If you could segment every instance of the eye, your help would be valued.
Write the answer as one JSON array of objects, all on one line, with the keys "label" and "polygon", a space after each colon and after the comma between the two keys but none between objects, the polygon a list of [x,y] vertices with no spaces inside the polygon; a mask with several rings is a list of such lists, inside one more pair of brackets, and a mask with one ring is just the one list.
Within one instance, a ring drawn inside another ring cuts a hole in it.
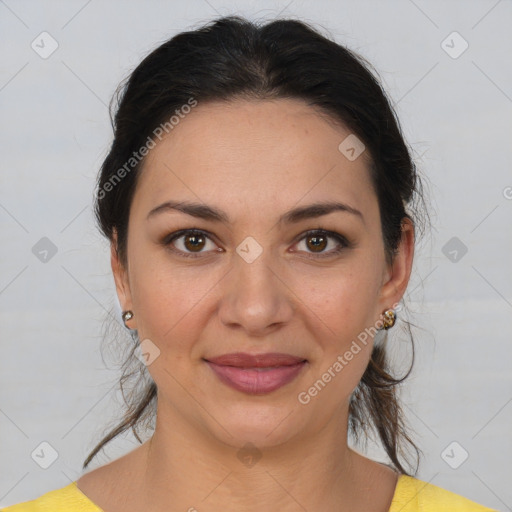
[{"label": "eye", "polygon": [[[194,258],[202,255],[208,252],[222,252],[222,249],[217,246],[212,240],[210,234],[200,229],[186,229],[168,235],[162,242],[162,244],[181,256]],[[338,233],[329,231],[322,229],[311,230],[302,235],[297,245],[303,244],[304,249],[299,250],[310,254],[308,257],[319,258],[333,256],[340,253],[345,249],[351,246],[347,239]],[[332,246],[330,250],[325,249]]]},{"label": "eye", "polygon": [[[302,244],[306,251],[314,257],[326,257],[338,254],[350,246],[347,240],[341,235],[337,233],[328,231],[321,229],[312,230],[305,233],[300,240],[298,245]],[[324,250],[331,245],[331,249],[326,251]],[[329,243],[330,239],[334,241],[334,243]]]},{"label": "eye", "polygon": [[[201,230],[195,229],[189,229],[174,233],[167,237],[163,242],[164,245],[169,247],[173,252],[177,252],[186,257],[197,257],[194,255],[200,255],[206,252],[214,250],[217,246],[212,241],[207,233]],[[208,247],[208,242],[210,243],[210,247]],[[222,249],[217,248],[219,252]]]}]

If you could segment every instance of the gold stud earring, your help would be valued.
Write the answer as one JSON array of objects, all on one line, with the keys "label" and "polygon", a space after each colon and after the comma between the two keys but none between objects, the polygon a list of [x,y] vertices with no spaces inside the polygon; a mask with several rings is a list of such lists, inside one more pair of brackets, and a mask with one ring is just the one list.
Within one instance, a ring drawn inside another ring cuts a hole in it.
[{"label": "gold stud earring", "polygon": [[396,313],[393,309],[387,309],[383,314],[383,330],[387,330],[394,326],[397,318]]},{"label": "gold stud earring", "polygon": [[131,329],[126,324],[127,321],[133,318],[134,315],[132,311],[131,310],[127,310],[122,313],[122,317],[124,324],[126,328]]}]

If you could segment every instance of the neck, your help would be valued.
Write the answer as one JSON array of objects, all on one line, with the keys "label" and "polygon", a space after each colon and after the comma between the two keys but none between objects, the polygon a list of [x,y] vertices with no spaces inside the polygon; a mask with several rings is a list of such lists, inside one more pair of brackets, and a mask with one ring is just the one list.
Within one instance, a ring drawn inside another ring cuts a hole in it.
[{"label": "neck", "polygon": [[347,446],[347,426],[348,410],[343,418],[331,422],[323,430],[305,438],[293,438],[273,447],[241,449],[222,442],[201,431],[180,423],[180,418],[168,411],[159,410],[155,432],[151,439],[141,447],[143,472],[140,482],[145,510],[182,510],[191,512],[204,510],[241,511],[269,511],[325,510],[354,511],[368,509],[371,495],[379,485],[371,475],[379,479],[383,473],[375,468],[380,464],[370,462]]}]

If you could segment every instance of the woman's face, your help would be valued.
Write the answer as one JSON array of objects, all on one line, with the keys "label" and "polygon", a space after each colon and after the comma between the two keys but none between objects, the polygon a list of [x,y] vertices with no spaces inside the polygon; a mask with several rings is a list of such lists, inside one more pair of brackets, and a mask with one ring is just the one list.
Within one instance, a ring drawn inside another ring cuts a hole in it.
[{"label": "woman's face", "polygon": [[[127,246],[128,266],[124,269],[112,251],[112,263],[121,305],[136,315],[127,324],[137,331],[145,352],[149,352],[148,369],[158,388],[158,420],[173,430],[181,425],[191,432],[210,435],[234,447],[250,442],[261,448],[320,432],[328,425],[337,430],[345,427],[350,395],[362,377],[372,350],[372,338],[366,330],[378,325],[381,313],[398,302],[405,291],[412,261],[413,239],[411,225],[405,227],[401,249],[392,267],[386,263],[377,198],[370,180],[367,153],[353,143],[350,132],[334,125],[302,101],[283,99],[272,101],[240,101],[200,104],[148,153],[130,210]],[[237,357],[212,365],[211,359],[234,352],[256,355],[281,353],[305,361],[291,366],[294,360],[264,361],[258,371],[251,362]],[[338,203],[344,205],[325,213],[311,205]],[[161,204],[199,205],[186,212]],[[194,229],[201,231],[182,234],[171,240],[175,232]],[[332,232],[328,234],[306,232],[321,229]]]}]

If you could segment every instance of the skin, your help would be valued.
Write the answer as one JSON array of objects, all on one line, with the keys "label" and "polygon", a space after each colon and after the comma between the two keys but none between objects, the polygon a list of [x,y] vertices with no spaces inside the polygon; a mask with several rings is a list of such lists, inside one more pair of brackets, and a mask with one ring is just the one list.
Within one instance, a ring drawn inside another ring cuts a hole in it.
[{"label": "skin", "polygon": [[[235,100],[229,103],[201,103],[149,152],[132,202],[128,231],[128,266],[122,266],[112,242],[112,267],[121,308],[135,312],[128,325],[157,346],[161,354],[147,367],[158,388],[157,426],[153,438],[129,454],[80,478],[77,486],[107,512],[138,510],[161,511],[245,511],[388,510],[397,482],[397,473],[347,447],[348,400],[367,367],[373,342],[372,338],[306,406],[297,400],[298,393],[308,390],[366,328],[377,325],[382,312],[401,301],[410,277],[414,247],[414,226],[405,220],[400,247],[392,265],[386,262],[377,199],[369,178],[367,151],[351,162],[337,148],[351,132],[299,100],[281,99],[272,101]],[[236,351],[253,353],[282,352],[308,359],[308,364],[294,381],[269,394],[255,396],[236,391],[221,382],[202,359]],[[278,218],[287,210],[320,201],[340,201],[360,211],[363,217],[340,211],[290,224],[278,224]],[[172,210],[146,218],[152,209],[168,200],[200,202],[225,211],[230,223],[203,220]],[[340,244],[331,237],[318,253],[306,231],[321,228],[339,233],[352,243],[338,254],[331,252]],[[193,227],[213,234],[197,250],[185,236],[166,247],[161,241],[172,232]],[[263,248],[259,257],[249,264],[235,250],[248,235]],[[239,460],[237,453],[248,441],[255,446],[262,458],[250,468]],[[188,249],[195,259],[177,254]]]}]

